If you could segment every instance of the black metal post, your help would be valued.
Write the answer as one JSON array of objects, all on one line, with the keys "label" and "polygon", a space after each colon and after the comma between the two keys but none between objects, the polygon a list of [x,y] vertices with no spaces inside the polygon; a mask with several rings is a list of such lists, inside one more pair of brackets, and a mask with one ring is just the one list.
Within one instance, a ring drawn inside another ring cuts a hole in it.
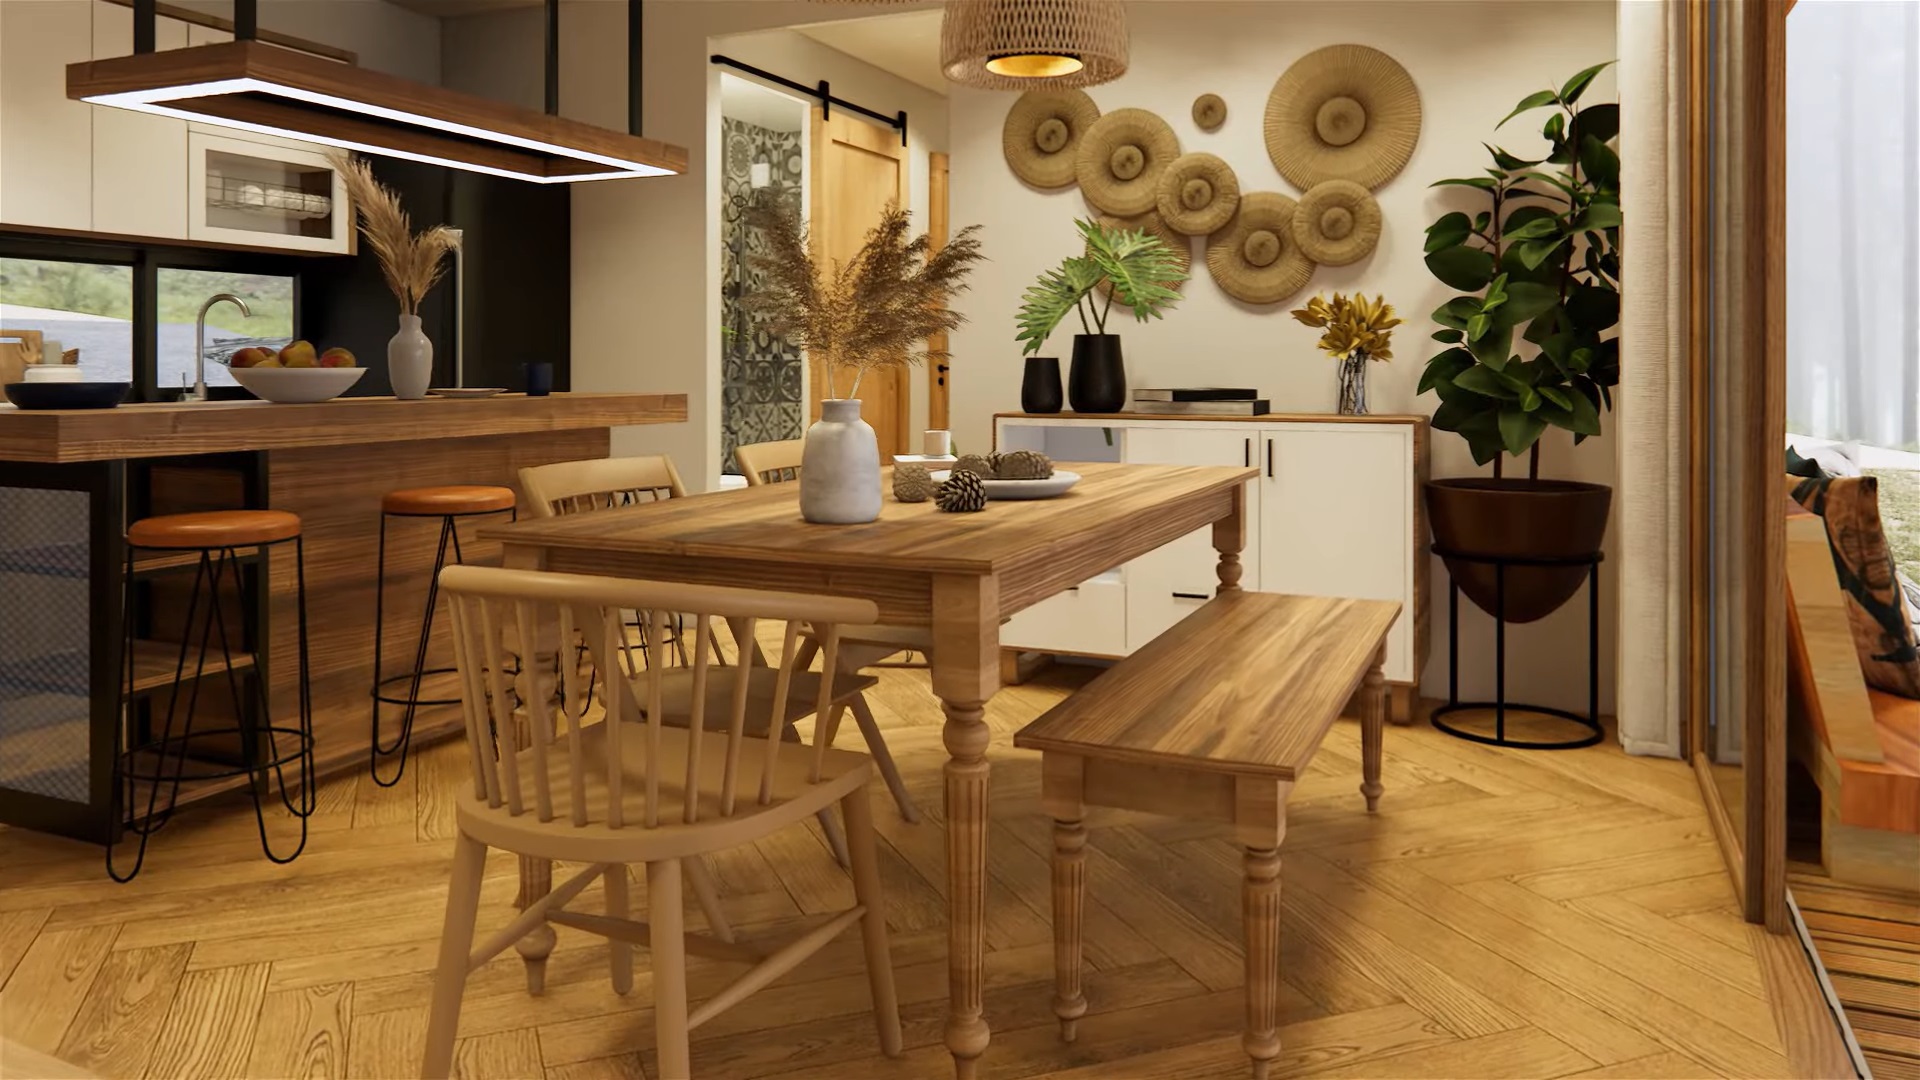
[{"label": "black metal post", "polygon": [[233,36],[236,41],[249,41],[257,38],[258,21],[257,12],[257,0],[234,0],[234,29]]},{"label": "black metal post", "polygon": [[644,7],[643,0],[628,0],[628,91],[629,133],[638,137],[643,131]]},{"label": "black metal post", "polygon": [[133,52],[137,54],[152,53],[156,47],[157,0],[133,0]]},{"label": "black metal post", "polygon": [[559,113],[559,0],[545,0],[545,49],[544,64],[545,86],[545,112],[556,117]]},{"label": "black metal post", "polygon": [[1459,586],[1457,581],[1449,577],[1449,705],[1459,704],[1458,647]]},{"label": "black metal post", "polygon": [[1505,564],[1496,564],[1496,738],[1503,742],[1506,738],[1504,728],[1506,700],[1505,693],[1505,670],[1506,662],[1505,649],[1506,631],[1505,610]]},{"label": "black metal post", "polygon": [[1598,707],[1599,681],[1597,658],[1597,645],[1599,630],[1599,564],[1597,560],[1591,567],[1589,578],[1590,604],[1589,621],[1589,716],[1598,718]]}]

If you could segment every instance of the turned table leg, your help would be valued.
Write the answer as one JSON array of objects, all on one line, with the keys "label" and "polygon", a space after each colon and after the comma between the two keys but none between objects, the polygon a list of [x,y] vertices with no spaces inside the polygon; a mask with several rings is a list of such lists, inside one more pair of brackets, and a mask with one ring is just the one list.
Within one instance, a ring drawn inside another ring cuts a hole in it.
[{"label": "turned table leg", "polygon": [[1243,894],[1245,949],[1245,986],[1247,1023],[1242,1045],[1252,1060],[1254,1080],[1265,1080],[1281,1046],[1277,1031],[1280,951],[1280,857],[1277,849],[1245,848]]},{"label": "turned table leg", "polygon": [[1232,509],[1229,515],[1214,522],[1212,533],[1213,544],[1218,554],[1216,570],[1219,593],[1239,591],[1244,568],[1241,562],[1241,554],[1245,545],[1245,490],[1243,485],[1232,490]]},{"label": "turned table leg", "polygon": [[1383,789],[1380,781],[1383,745],[1383,735],[1388,704],[1386,687],[1383,673],[1384,645],[1363,679],[1362,700],[1362,728],[1363,782],[1360,789],[1369,812],[1375,812]]},{"label": "turned table leg", "polygon": [[949,1009],[944,1041],[954,1058],[956,1078],[971,1080],[990,1041],[990,1030],[983,1016],[984,916],[988,822],[989,765],[985,757],[992,735],[984,719],[986,704],[999,685],[998,642],[999,600],[997,579],[968,576],[939,576],[933,580],[934,642],[931,679],[946,716],[942,739],[950,757],[944,769],[947,829]]},{"label": "turned table leg", "polygon": [[1056,987],[1053,1008],[1059,1020],[1062,1041],[1073,1042],[1076,1037],[1077,1020],[1087,1012],[1087,1004],[1081,983],[1083,916],[1087,832],[1082,821],[1056,821],[1054,825],[1054,847],[1052,865],[1052,894]]}]

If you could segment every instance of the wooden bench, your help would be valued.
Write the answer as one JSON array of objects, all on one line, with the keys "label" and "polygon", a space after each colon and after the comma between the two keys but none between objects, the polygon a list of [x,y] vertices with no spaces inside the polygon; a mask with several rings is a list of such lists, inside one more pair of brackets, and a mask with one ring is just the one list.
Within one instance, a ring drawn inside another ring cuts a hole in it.
[{"label": "wooden bench", "polygon": [[1085,883],[1085,807],[1093,805],[1229,823],[1244,853],[1247,1028],[1242,1042],[1260,1079],[1280,1050],[1276,1024],[1279,979],[1279,857],[1288,795],[1327,732],[1357,690],[1362,701],[1363,793],[1369,812],[1377,808],[1386,694],[1383,667],[1386,635],[1400,612],[1398,601],[1369,601],[1227,591],[1019,732],[1014,745],[1043,752],[1042,803],[1054,824],[1053,893],[1057,988],[1054,1004],[1064,1040],[1074,1039],[1076,1021],[1088,1009],[1080,981],[1082,907]]}]

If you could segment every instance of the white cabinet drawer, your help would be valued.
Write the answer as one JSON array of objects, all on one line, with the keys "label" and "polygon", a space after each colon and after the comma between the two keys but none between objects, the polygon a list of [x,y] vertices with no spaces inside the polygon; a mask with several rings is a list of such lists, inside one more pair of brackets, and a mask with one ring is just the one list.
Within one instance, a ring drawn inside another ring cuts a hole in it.
[{"label": "white cabinet drawer", "polygon": [[1000,639],[1004,647],[1099,656],[1120,656],[1128,652],[1127,627],[1127,587],[1118,571],[1107,572],[1020,612],[1001,628]]}]

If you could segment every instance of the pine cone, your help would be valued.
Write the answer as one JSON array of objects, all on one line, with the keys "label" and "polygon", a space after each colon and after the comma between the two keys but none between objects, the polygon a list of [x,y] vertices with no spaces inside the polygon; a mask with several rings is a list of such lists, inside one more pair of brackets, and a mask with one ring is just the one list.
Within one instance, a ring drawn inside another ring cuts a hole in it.
[{"label": "pine cone", "polygon": [[981,479],[997,478],[996,464],[992,456],[969,454],[960,456],[952,468],[953,473],[969,472]]},{"label": "pine cone", "polygon": [[1029,450],[1017,450],[998,456],[996,478],[1008,480],[1036,480],[1050,478],[1055,468],[1050,458],[1043,453]]},{"label": "pine cone", "polygon": [[935,495],[937,486],[932,480],[928,469],[923,465],[912,463],[904,463],[895,465],[893,476],[893,493],[897,501],[907,503],[925,502]]},{"label": "pine cone", "polygon": [[976,512],[984,509],[987,502],[986,492],[981,477],[970,471],[956,469],[950,473],[948,480],[941,484],[936,500],[939,510],[947,512]]}]

